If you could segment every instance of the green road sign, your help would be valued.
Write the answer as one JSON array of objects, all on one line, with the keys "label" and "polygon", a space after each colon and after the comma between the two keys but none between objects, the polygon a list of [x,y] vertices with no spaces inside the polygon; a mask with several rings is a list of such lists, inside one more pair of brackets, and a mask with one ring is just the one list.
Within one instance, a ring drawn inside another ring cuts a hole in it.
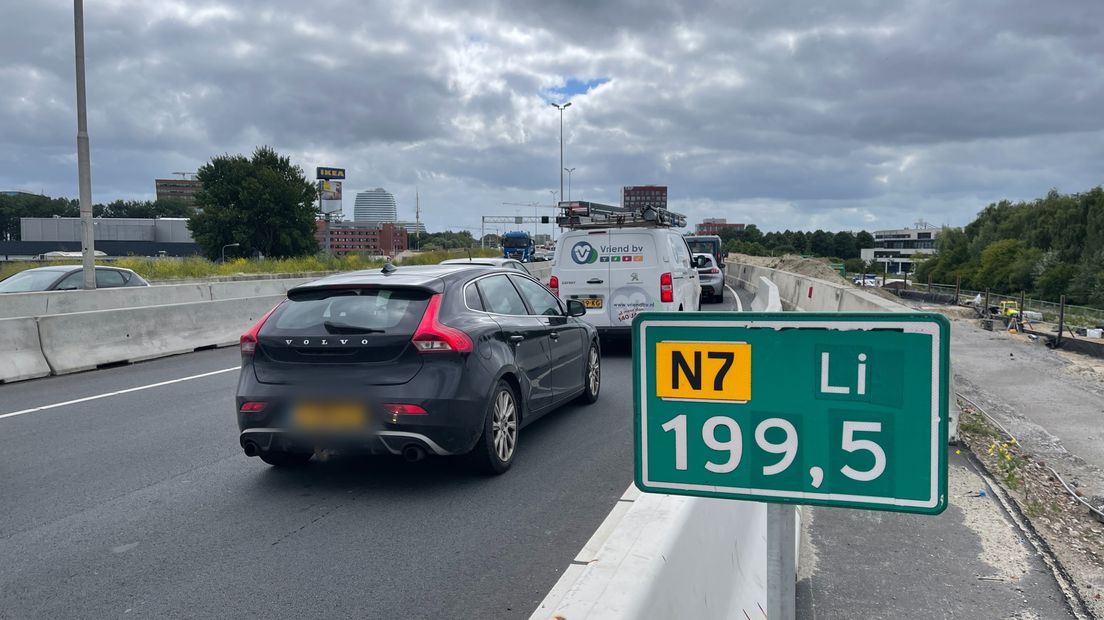
[{"label": "green road sign", "polygon": [[946,508],[949,371],[949,322],[942,315],[922,313],[648,313],[634,319],[635,451],[636,485],[643,491],[697,496],[938,514]]}]

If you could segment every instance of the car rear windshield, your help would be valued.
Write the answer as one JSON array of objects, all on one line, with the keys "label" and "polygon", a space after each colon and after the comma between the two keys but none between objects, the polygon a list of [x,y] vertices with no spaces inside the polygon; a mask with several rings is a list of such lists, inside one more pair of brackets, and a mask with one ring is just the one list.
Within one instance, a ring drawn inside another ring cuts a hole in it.
[{"label": "car rear windshield", "polygon": [[0,292],[7,293],[23,292],[44,291],[65,272],[53,270],[46,271],[25,271],[14,275],[0,282]]},{"label": "car rear windshield", "polygon": [[688,245],[692,253],[714,254],[718,253],[719,248],[716,242],[710,241],[687,241]]},{"label": "car rear windshield", "polygon": [[284,303],[265,324],[261,332],[262,335],[310,334],[314,335],[365,334],[413,335],[427,307],[430,294],[424,291],[408,289],[341,289],[314,292],[306,294],[300,293],[295,300]]}]

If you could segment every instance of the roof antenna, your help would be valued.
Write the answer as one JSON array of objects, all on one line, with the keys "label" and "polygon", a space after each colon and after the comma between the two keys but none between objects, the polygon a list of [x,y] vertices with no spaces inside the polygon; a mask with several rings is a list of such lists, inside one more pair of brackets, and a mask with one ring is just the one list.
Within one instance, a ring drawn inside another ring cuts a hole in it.
[{"label": "roof antenna", "polygon": [[397,271],[397,267],[391,262],[390,258],[388,258],[381,270],[382,274],[389,275]]}]

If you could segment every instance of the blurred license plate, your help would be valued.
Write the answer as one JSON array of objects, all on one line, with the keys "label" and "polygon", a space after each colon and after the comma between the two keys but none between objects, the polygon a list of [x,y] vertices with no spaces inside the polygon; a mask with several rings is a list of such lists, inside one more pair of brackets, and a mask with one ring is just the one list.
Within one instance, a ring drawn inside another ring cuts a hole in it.
[{"label": "blurred license plate", "polygon": [[297,427],[304,430],[320,430],[325,431],[348,430],[361,430],[367,427],[368,421],[368,411],[364,405],[355,403],[301,403],[294,409],[294,422]]},{"label": "blurred license plate", "polygon": [[583,298],[581,300],[585,308],[590,308],[599,309],[603,307],[603,298]]}]

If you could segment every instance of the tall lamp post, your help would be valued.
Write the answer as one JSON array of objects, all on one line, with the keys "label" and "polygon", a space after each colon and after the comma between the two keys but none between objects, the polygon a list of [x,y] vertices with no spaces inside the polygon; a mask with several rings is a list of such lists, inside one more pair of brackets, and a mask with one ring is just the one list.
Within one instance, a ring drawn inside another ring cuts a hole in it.
[{"label": "tall lamp post", "polygon": [[563,175],[563,110],[571,106],[571,101],[561,105],[550,101],[550,105],[558,109],[560,113],[560,187],[559,194],[562,199],[564,182]]},{"label": "tall lamp post", "polygon": [[567,196],[569,197],[567,199],[570,203],[571,199],[571,184],[572,174],[576,167],[569,168],[563,168],[568,174],[568,192]]},{"label": "tall lamp post", "polygon": [[[551,196],[551,200],[553,211],[553,215],[550,221],[551,225],[551,237],[553,244],[555,241],[555,236],[557,205],[557,194],[556,190],[549,190]],[[562,193],[560,193],[560,197],[562,200]]]},{"label": "tall lamp post", "polygon": [[78,126],[77,137],[78,178],[79,192],[79,210],[81,226],[82,263],[85,289],[96,289],[94,258],[94,234],[91,198],[90,164],[89,141],[87,126],[85,77],[84,36],[83,0],[74,0],[74,15],[77,122]]}]

